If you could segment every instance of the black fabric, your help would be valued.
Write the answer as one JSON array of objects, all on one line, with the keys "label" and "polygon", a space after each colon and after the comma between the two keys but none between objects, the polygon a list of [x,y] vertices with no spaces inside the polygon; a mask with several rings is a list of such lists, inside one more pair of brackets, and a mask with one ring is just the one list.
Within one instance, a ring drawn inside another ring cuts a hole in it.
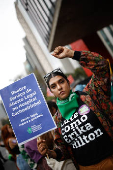
[{"label": "black fabric", "polygon": [[74,54],[73,59],[79,61],[80,60],[81,52],[79,51],[75,51]]},{"label": "black fabric", "polygon": [[1,152],[0,154],[0,170],[4,170],[4,161],[1,156]]},{"label": "black fabric", "polygon": [[[7,160],[4,164],[4,170],[18,170],[15,162],[10,160]],[[0,168],[0,170],[1,170],[1,169]]]},{"label": "black fabric", "polygon": [[15,154],[20,154],[19,148],[17,144],[12,150],[10,147],[8,142],[8,145],[12,153],[13,152]]},{"label": "black fabric", "polygon": [[0,170],[4,170],[4,165],[1,159],[0,160]]},{"label": "black fabric", "polygon": [[[113,121],[108,117],[110,116],[106,114],[105,115],[104,110],[100,110],[99,108],[99,112],[103,114],[105,116],[106,120],[108,120],[111,126],[113,126]],[[86,95],[88,94],[82,91],[77,91],[75,92],[79,95]],[[92,99],[94,103],[96,102]],[[109,113],[109,114],[113,114],[113,113]],[[97,107],[98,107],[98,106],[97,105]]]},{"label": "black fabric", "polygon": [[54,151],[56,152],[57,156],[56,160],[60,160],[62,156],[62,154],[60,150],[61,149],[56,148]]},{"label": "black fabric", "polygon": [[66,143],[68,143],[72,148],[73,153],[78,163],[83,166],[87,166],[98,163],[99,162],[104,159],[113,154],[113,142],[105,131],[94,112],[84,103],[83,103],[81,99],[79,97],[78,102],[79,106],[73,116],[68,120],[62,119],[61,127],[62,135]]}]

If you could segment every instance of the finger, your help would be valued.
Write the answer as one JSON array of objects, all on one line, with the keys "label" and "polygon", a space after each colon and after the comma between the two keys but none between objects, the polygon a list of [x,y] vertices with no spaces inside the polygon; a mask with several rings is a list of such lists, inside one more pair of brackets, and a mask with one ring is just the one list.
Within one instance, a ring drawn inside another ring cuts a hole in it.
[{"label": "finger", "polygon": [[65,47],[59,46],[54,49],[56,49],[60,50],[64,48]]},{"label": "finger", "polygon": [[40,151],[41,155],[45,156],[47,152],[47,150],[43,150],[41,153]]},{"label": "finger", "polygon": [[53,54],[52,53],[53,56],[60,59],[59,55]]},{"label": "finger", "polygon": [[40,149],[40,150],[42,153],[45,149],[46,151],[46,148],[41,146]]},{"label": "finger", "polygon": [[46,144],[47,143],[40,143],[40,145],[38,145],[38,148],[39,150],[46,149],[48,148]]},{"label": "finger", "polygon": [[48,147],[45,143],[45,145],[42,145],[43,149],[48,149]]},{"label": "finger", "polygon": [[46,155],[47,151],[48,150],[44,147],[41,147],[37,150],[41,153],[39,154]]},{"label": "finger", "polygon": [[55,50],[58,49],[62,48],[62,46],[59,46],[55,48]]},{"label": "finger", "polygon": [[45,143],[45,140],[39,139],[41,140],[37,140],[37,147],[38,145],[38,148],[41,143]]},{"label": "finger", "polygon": [[57,47],[54,51],[54,53],[58,53],[59,51],[59,49]]},{"label": "finger", "polygon": [[63,47],[59,46],[55,48],[54,53],[58,54],[62,52],[63,51]]}]

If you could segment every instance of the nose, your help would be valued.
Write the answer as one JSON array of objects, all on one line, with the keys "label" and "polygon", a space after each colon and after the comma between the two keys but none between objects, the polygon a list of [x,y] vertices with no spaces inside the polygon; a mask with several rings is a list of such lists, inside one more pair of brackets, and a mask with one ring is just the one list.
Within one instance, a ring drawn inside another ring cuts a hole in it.
[{"label": "nose", "polygon": [[62,86],[59,84],[57,84],[57,88],[58,90],[62,89]]}]

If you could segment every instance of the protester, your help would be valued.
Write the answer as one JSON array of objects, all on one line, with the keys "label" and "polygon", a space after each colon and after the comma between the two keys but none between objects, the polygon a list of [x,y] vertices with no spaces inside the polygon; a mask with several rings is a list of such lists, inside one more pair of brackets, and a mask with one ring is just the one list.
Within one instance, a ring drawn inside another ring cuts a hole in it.
[{"label": "protester", "polygon": [[1,130],[1,135],[5,146],[9,153],[9,155],[10,153],[12,157],[11,158],[12,161],[14,161],[17,167],[17,169],[22,170],[27,170],[25,169],[30,170],[31,170],[26,161],[23,159],[21,154],[20,153],[20,152],[17,141],[14,134],[13,129],[7,124],[3,126]]},{"label": "protester", "polygon": [[110,77],[109,66],[108,61],[98,54],[93,52],[88,51],[75,51],[59,46],[54,51],[52,55],[57,58],[61,59],[66,58],[71,58],[79,61],[82,66],[90,69],[93,73],[92,78],[81,93],[71,91],[69,82],[67,78],[60,69],[56,69],[46,75],[44,78],[50,90],[54,95],[57,99],[57,105],[61,114],[61,118],[56,115],[58,129],[56,129],[55,141],[58,147],[57,150],[49,150],[44,140],[39,140],[37,144],[39,152],[43,155],[49,154],[49,156],[58,160],[72,158],[76,168],[80,170],[113,170],[113,105],[110,100],[110,90],[111,86]]},{"label": "protester", "polygon": [[[43,156],[38,152],[37,147],[37,138],[36,138],[32,140],[28,142],[27,142],[23,145],[19,146],[20,151],[23,157],[27,162],[29,165],[33,170],[35,169],[40,170],[40,169],[43,170],[51,169],[47,164],[47,162],[44,156]],[[48,107],[50,108],[50,112],[53,113],[54,113],[54,111],[55,109],[51,107],[54,105],[54,102],[48,101]],[[57,106],[58,105],[54,106],[57,107]],[[52,145],[51,142],[50,145]],[[44,136],[43,134],[42,136]]]},{"label": "protester", "polygon": [[51,170],[51,169],[48,165],[46,160],[44,156],[39,153],[37,147],[37,138],[36,138],[32,140],[28,142],[27,142],[24,144],[25,150],[33,161],[36,163],[37,163],[37,165],[36,169],[39,170]]},{"label": "protester", "polygon": [[[33,161],[37,164],[36,169],[41,170],[51,170],[51,167],[48,166],[47,161],[44,156],[43,156],[38,152],[37,147],[37,138],[36,138],[32,140],[28,142],[27,141],[24,145],[24,148],[25,150]],[[46,137],[46,143],[52,150],[53,148],[53,137],[51,133],[52,132],[48,132],[45,134],[41,135],[41,138],[45,139]],[[53,116],[55,112],[56,114],[57,109],[58,109],[56,104],[54,103],[56,102],[48,101],[47,103],[50,110],[50,112]]]}]

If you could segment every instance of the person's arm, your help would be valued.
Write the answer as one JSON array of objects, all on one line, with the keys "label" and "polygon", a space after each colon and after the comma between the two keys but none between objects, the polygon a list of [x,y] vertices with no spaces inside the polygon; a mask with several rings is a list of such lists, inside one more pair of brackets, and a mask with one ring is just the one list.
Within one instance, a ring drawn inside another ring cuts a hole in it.
[{"label": "person's arm", "polygon": [[[85,89],[85,90],[90,96],[93,100],[94,102],[98,107],[101,110],[107,111],[107,106],[106,104],[110,102],[110,88],[111,90],[110,75],[109,64],[107,60],[103,58],[100,54],[88,51],[82,51],[80,56],[79,61],[82,66],[87,68],[91,70],[93,73],[91,80],[90,80]],[[73,59],[76,59],[76,53],[75,51]]]},{"label": "person's arm", "polygon": [[18,145],[17,142],[16,138],[12,137],[13,138],[9,138],[8,141],[9,147],[12,149],[14,149],[16,145],[17,146]]},{"label": "person's arm", "polygon": [[16,155],[20,153],[19,148],[17,141],[15,137],[12,137],[8,139],[7,142],[7,146],[11,152],[12,153]]}]

